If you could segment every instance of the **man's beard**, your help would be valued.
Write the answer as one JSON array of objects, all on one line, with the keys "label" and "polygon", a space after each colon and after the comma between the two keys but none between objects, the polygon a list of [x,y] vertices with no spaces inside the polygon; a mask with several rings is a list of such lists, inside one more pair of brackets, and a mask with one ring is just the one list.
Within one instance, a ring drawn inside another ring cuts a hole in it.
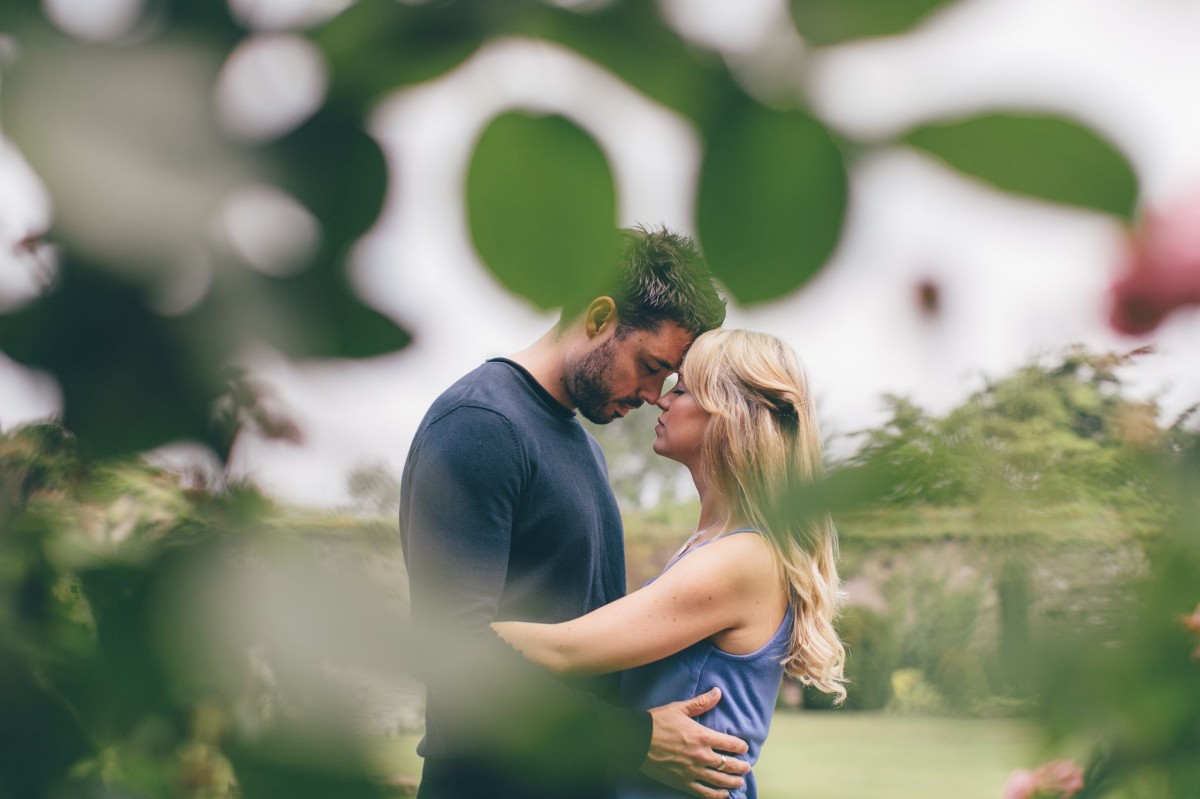
[{"label": "man's beard", "polygon": [[[605,377],[612,362],[615,339],[610,339],[582,358],[565,375],[564,386],[570,399],[585,418],[596,424],[607,424],[617,416],[611,389]],[[627,397],[614,401],[631,409],[641,406],[642,401],[636,397]]]}]

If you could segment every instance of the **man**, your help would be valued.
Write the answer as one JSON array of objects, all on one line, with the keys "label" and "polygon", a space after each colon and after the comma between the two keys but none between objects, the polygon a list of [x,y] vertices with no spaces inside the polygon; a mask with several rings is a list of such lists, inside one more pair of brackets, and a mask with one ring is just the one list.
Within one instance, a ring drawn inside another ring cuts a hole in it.
[{"label": "man", "polygon": [[[431,407],[416,434],[403,472],[400,520],[415,626],[448,634],[451,640],[421,677],[427,684],[426,736],[418,748],[425,761],[419,797],[434,799],[466,797],[612,797],[616,780],[639,769],[655,779],[699,796],[718,797],[741,784],[746,764],[723,753],[743,754],[745,742],[704,728],[691,719],[720,700],[716,692],[644,713],[616,706],[619,675],[605,675],[565,686],[527,663],[490,632],[490,621],[511,619],[552,623],[578,617],[625,594],[623,530],[600,447],[578,422],[573,409],[596,423],[607,423],[660,396],[665,379],[679,368],[685,351],[699,333],[722,324],[725,308],[692,241],[663,229],[651,232],[639,228],[626,232],[615,290],[580,309],[564,309],[561,321],[533,345],[508,359],[492,359],[453,384]],[[477,649],[453,658],[445,653],[469,640]]]}]

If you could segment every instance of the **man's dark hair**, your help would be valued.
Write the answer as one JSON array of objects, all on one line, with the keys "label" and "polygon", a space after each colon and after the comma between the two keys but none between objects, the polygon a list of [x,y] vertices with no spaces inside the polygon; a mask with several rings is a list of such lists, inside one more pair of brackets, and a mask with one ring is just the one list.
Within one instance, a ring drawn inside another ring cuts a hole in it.
[{"label": "man's dark hair", "polygon": [[697,245],[690,237],[670,231],[665,226],[650,230],[640,225],[624,231],[614,295],[619,321],[617,335],[621,336],[633,331],[656,328],[662,321],[671,320],[694,336],[722,325],[726,312],[725,302],[718,293],[712,276]]}]

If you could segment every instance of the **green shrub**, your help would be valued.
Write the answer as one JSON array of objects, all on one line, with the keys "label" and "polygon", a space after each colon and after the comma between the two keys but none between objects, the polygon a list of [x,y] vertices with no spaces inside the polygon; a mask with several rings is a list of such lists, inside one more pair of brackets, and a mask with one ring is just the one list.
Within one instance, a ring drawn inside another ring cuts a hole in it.
[{"label": "green shrub", "polygon": [[944,697],[931,685],[926,681],[925,676],[919,669],[906,668],[897,670],[891,674],[892,698],[888,705],[887,710],[904,715],[941,715],[947,711],[947,703]]},{"label": "green shrub", "polygon": [[[892,697],[891,674],[895,667],[896,644],[889,618],[867,607],[851,606],[840,617],[837,626],[847,648],[846,675],[848,679],[848,695],[841,708],[852,710],[879,710],[885,708]],[[804,706],[813,709],[829,709],[833,707],[833,696],[811,687],[804,687]]]}]

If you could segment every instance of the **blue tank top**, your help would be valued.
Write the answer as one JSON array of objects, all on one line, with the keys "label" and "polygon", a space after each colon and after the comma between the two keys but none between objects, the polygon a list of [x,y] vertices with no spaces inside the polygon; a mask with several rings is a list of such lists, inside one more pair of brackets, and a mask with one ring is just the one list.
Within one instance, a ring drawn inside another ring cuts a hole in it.
[{"label": "blue tank top", "polygon": [[[705,727],[746,740],[749,750],[742,758],[752,765],[757,761],[767,734],[784,671],[782,661],[789,652],[793,622],[793,612],[790,603],[783,620],[771,639],[756,652],[740,655],[723,652],[706,639],[661,660],[624,672],[622,679],[622,697],[628,708],[647,709],[690,698],[716,687],[721,689],[722,697],[717,706],[695,719]],[[619,787],[619,799],[675,799],[685,795],[640,774]],[[753,771],[745,776],[745,787],[728,794],[735,799],[757,799],[756,786]],[[713,539],[718,540],[726,535],[758,531],[740,528]],[[664,570],[669,569],[689,552],[671,561]]]}]

